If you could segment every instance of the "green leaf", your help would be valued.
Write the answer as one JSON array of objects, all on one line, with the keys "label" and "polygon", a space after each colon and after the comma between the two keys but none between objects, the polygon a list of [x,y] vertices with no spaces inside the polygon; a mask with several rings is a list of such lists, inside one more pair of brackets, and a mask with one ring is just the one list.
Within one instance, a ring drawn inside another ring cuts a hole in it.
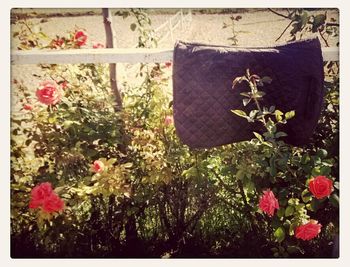
[{"label": "green leaf", "polygon": [[301,197],[304,203],[309,203],[307,202],[311,201],[312,197],[312,194],[308,191],[310,190],[306,189],[302,192]]},{"label": "green leaf", "polygon": [[124,11],[122,14],[122,18],[124,19],[128,17],[129,16],[129,12],[128,11]]},{"label": "green leaf", "polygon": [[277,122],[279,122],[283,119],[282,118],[283,113],[279,110],[275,110],[275,115]]},{"label": "green leaf", "polygon": [[133,165],[133,163],[129,162],[122,165],[124,168],[131,168]]},{"label": "green leaf", "polygon": [[311,159],[309,155],[305,154],[304,154],[301,159],[301,163],[303,164],[307,164]]},{"label": "green leaf", "polygon": [[255,186],[254,182],[253,182],[249,180],[245,183],[244,187],[246,188],[246,189],[248,193],[250,193],[254,191],[255,187]]},{"label": "green leaf", "polygon": [[299,204],[299,199],[297,198],[291,198],[288,200],[288,204],[292,206],[295,206]]},{"label": "green leaf", "polygon": [[277,138],[283,137],[288,135],[284,132],[277,132],[275,135],[276,139]]},{"label": "green leaf", "polygon": [[117,162],[117,159],[116,158],[113,158],[109,159],[106,163],[106,165],[111,166],[116,162]]},{"label": "green leaf", "polygon": [[285,211],[285,216],[288,217],[292,215],[293,215],[294,211],[295,210],[293,206],[288,206]]},{"label": "green leaf", "polygon": [[321,173],[320,167],[314,167],[312,170],[311,175],[315,177],[322,174]]},{"label": "green leaf", "polygon": [[334,183],[334,187],[339,190],[339,182],[337,181],[335,182]]},{"label": "green leaf", "polygon": [[238,180],[242,180],[244,178],[245,174],[246,173],[242,170],[238,170],[236,174],[236,176]]},{"label": "green leaf", "polygon": [[231,112],[232,112],[238,116],[246,118],[247,116],[247,115],[244,111],[240,110],[231,110]]},{"label": "green leaf", "polygon": [[330,175],[331,171],[331,168],[327,166],[322,166],[320,169],[320,174],[323,175],[327,176]]},{"label": "green leaf", "polygon": [[257,132],[253,132],[253,133],[257,139],[261,142],[263,142],[264,141],[262,136],[258,133]]},{"label": "green leaf", "polygon": [[243,100],[243,104],[244,106],[248,105],[251,100],[250,98],[244,98]]},{"label": "green leaf", "polygon": [[300,247],[296,246],[288,246],[287,248],[287,252],[290,254],[294,254],[298,252],[302,252],[301,251]]},{"label": "green leaf", "polygon": [[255,98],[262,98],[266,93],[262,91],[260,91],[256,92],[253,96]]},{"label": "green leaf", "polygon": [[56,117],[49,117],[48,120],[48,122],[52,124],[56,122]]},{"label": "green leaf", "polygon": [[335,207],[338,208],[339,206],[339,199],[338,195],[334,193],[335,194],[332,194],[329,198],[330,203]]},{"label": "green leaf", "polygon": [[285,208],[281,207],[280,207],[277,212],[277,216],[280,218],[284,217],[285,212]]},{"label": "green leaf", "polygon": [[322,159],[326,158],[328,154],[327,150],[323,149],[319,149],[316,154],[318,156]]},{"label": "green leaf", "polygon": [[321,204],[320,201],[315,198],[313,198],[310,204],[311,204],[311,208],[313,212],[314,211],[316,212],[319,208]]},{"label": "green leaf", "polygon": [[259,112],[259,110],[251,110],[249,114],[249,117],[252,119],[256,118],[255,117]]},{"label": "green leaf", "polygon": [[277,172],[275,162],[275,158],[276,157],[272,156],[269,161],[270,165],[270,169],[269,172],[272,177],[276,176]]},{"label": "green leaf", "polygon": [[251,97],[251,93],[242,92],[241,94],[240,92],[240,95],[250,98]]},{"label": "green leaf", "polygon": [[263,142],[262,144],[267,146],[271,148],[274,146],[269,142]]},{"label": "green leaf", "polygon": [[272,249],[271,247],[271,251],[274,253],[275,253],[279,251],[277,247],[273,247]]},{"label": "green leaf", "polygon": [[283,224],[283,226],[285,229],[289,229],[290,225],[291,225],[291,221],[287,219]]},{"label": "green leaf", "polygon": [[315,16],[313,21],[312,32],[316,32],[319,26],[323,25],[325,23],[326,17],[324,14],[320,14]]},{"label": "green leaf", "polygon": [[137,26],[135,23],[133,23],[130,25],[130,29],[133,31],[135,31],[135,30]]},{"label": "green leaf", "polygon": [[295,115],[295,111],[293,110],[288,112],[285,114],[285,119],[288,120],[294,117]]},{"label": "green leaf", "polygon": [[275,239],[276,237],[277,242],[281,243],[285,238],[285,232],[283,227],[280,227],[276,229],[274,233]]},{"label": "green leaf", "polygon": [[265,76],[261,78],[261,81],[264,83],[268,83],[269,85],[272,81],[272,79],[270,77],[266,76]]}]

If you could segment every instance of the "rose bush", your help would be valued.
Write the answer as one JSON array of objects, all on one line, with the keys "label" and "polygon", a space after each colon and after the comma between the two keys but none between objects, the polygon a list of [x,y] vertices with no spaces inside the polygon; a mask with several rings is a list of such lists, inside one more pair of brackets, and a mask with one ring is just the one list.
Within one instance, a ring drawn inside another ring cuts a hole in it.
[{"label": "rose bush", "polygon": [[[326,85],[326,104],[312,142],[304,147],[294,147],[283,142],[284,133],[278,128],[297,115],[292,111],[282,112],[276,107],[261,107],[263,110],[243,115],[258,124],[264,119],[264,132],[255,133],[252,140],[210,149],[192,150],[178,141],[173,123],[171,91],[166,89],[169,82],[171,63],[142,65],[138,74],[143,79],[139,85],[123,84],[123,110],[116,112],[114,108],[115,99],[110,89],[107,64],[43,65],[43,82],[35,92],[23,81],[14,80],[12,84],[13,106],[11,117],[11,244],[13,257],[273,257],[332,257],[333,241],[339,230],[338,213],[339,171],[337,146],[338,134],[338,81],[336,65],[331,80]],[[59,49],[90,47],[88,32],[74,29],[65,36],[46,38],[41,35],[30,36],[33,43],[25,41],[29,34],[26,27],[15,36],[22,39],[20,49],[42,48]],[[140,37],[139,47],[154,46],[154,41],[149,28],[147,14],[140,9],[118,14],[124,17],[130,16],[135,20],[133,28]],[[249,80],[257,84],[260,78],[255,72]],[[330,66],[325,66],[326,75]]]}]

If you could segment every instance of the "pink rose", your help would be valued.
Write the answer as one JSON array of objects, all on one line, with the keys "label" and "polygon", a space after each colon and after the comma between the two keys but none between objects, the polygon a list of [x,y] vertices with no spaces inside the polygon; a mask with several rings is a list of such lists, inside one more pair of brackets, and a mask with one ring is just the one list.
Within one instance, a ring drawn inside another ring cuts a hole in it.
[{"label": "pink rose", "polygon": [[50,213],[54,212],[58,212],[64,209],[64,201],[55,193],[53,193],[47,197],[44,201],[42,207],[45,212]]},{"label": "pink rose", "polygon": [[44,202],[46,198],[48,198],[53,192],[52,186],[51,183],[47,182],[44,182],[34,187],[31,191],[31,199],[29,204],[29,208],[35,209],[42,205],[43,205]]},{"label": "pink rose", "polygon": [[99,43],[94,43],[93,46],[94,49],[103,48],[104,48],[104,45],[103,44],[98,42]]},{"label": "pink rose", "polygon": [[29,208],[33,209],[42,208],[43,211],[48,213],[57,212],[58,212],[64,209],[64,201],[53,191],[51,183],[47,182],[44,182],[34,187],[31,192],[31,199],[29,204]]},{"label": "pink rose", "polygon": [[279,205],[278,201],[274,195],[274,193],[269,189],[265,191],[264,191],[262,196],[261,196],[259,204],[259,208],[270,216],[273,216],[275,211],[279,209]]},{"label": "pink rose", "polygon": [[33,109],[33,106],[29,104],[24,104],[23,107],[24,110],[29,110],[29,111]]},{"label": "pink rose", "polygon": [[328,196],[332,193],[333,189],[333,181],[328,178],[325,176],[318,176],[310,180],[309,185],[309,189],[312,194],[318,199],[321,199]]},{"label": "pink rose", "polygon": [[98,173],[103,171],[104,167],[104,166],[103,162],[102,162],[98,160],[97,160],[95,161],[94,162],[92,168],[94,172]]},{"label": "pink rose", "polygon": [[61,96],[60,92],[57,88],[57,84],[52,81],[46,81],[42,83],[41,83],[39,87],[36,92],[36,96],[37,96],[39,101],[44,104],[49,105],[53,105],[57,103],[61,100]]},{"label": "pink rose", "polygon": [[87,40],[87,36],[84,31],[80,30],[75,32],[74,39],[75,43],[79,46],[81,46],[85,45]]},{"label": "pink rose", "polygon": [[64,90],[68,88],[68,82],[67,81],[63,81],[60,85],[63,90]]},{"label": "pink rose", "polygon": [[309,222],[296,228],[295,233],[296,238],[304,240],[310,240],[316,237],[321,231],[321,229],[322,225],[320,224],[315,220],[310,220]]},{"label": "pink rose", "polygon": [[173,117],[168,115],[168,116],[165,117],[164,124],[167,126],[171,125],[172,123],[173,125]]}]

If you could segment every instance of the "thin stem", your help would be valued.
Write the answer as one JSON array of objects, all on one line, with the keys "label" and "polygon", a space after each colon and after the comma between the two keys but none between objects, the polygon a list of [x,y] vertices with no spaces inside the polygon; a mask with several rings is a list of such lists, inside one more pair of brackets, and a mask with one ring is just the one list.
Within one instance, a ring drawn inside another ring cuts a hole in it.
[{"label": "thin stem", "polygon": [[25,20],[24,19],[23,23],[30,32],[31,33],[33,34],[33,32]]},{"label": "thin stem", "polygon": [[290,17],[283,14],[277,12],[270,8],[268,8],[268,10],[277,15],[287,19],[290,19]]},{"label": "thin stem", "polygon": [[280,35],[275,41],[276,42],[283,36],[286,31],[290,26],[293,22],[292,19],[290,22],[283,31]]},{"label": "thin stem", "polygon": [[323,32],[319,29],[318,31],[321,37],[325,43],[326,46],[329,47],[328,41],[327,41],[322,33]]},{"label": "thin stem", "polygon": [[212,170],[212,172],[219,181],[221,185],[222,186],[229,192],[235,195],[238,193],[239,192],[237,192],[227,185],[222,179],[216,172]]}]

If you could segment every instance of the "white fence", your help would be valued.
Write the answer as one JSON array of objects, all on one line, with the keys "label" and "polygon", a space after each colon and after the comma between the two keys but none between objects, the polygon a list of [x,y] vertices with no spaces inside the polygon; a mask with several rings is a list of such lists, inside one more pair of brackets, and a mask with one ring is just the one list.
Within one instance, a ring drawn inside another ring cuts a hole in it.
[{"label": "white fence", "polygon": [[[90,63],[156,63],[154,62],[160,63],[173,60],[173,50],[169,49],[152,49],[140,48],[124,49],[115,48],[111,49],[82,49],[62,50],[44,51],[40,50],[20,51],[12,51],[11,56],[11,64],[67,64]],[[338,47],[326,47],[322,49],[323,61],[339,61],[339,51]]]},{"label": "white fence", "polygon": [[[189,8],[187,14],[184,14],[183,10],[182,9],[179,11],[173,16],[168,19],[154,30],[155,33],[158,38],[158,45],[168,38],[170,34],[170,36],[172,43],[174,40],[174,32],[179,25],[181,26],[181,30],[182,30],[192,22],[192,14],[190,9]],[[135,48],[139,45],[135,45],[133,47]]]},{"label": "white fence", "polygon": [[[134,64],[139,63],[159,63],[173,60],[173,50],[169,49],[154,49],[136,48],[137,45],[130,49],[111,48],[99,49],[83,49],[61,50],[54,50],[46,51],[40,50],[20,51],[16,50],[11,52],[11,64],[67,64],[90,63],[130,63]],[[170,36],[172,42],[174,42],[174,30],[180,26],[182,30],[192,22],[192,14],[190,8],[185,15],[182,9],[175,14],[161,25],[155,29],[155,33],[159,34],[158,39],[158,43],[160,43]],[[339,61],[339,51],[338,47],[326,47],[321,49],[324,61]],[[162,31],[166,31],[163,35]]]}]

